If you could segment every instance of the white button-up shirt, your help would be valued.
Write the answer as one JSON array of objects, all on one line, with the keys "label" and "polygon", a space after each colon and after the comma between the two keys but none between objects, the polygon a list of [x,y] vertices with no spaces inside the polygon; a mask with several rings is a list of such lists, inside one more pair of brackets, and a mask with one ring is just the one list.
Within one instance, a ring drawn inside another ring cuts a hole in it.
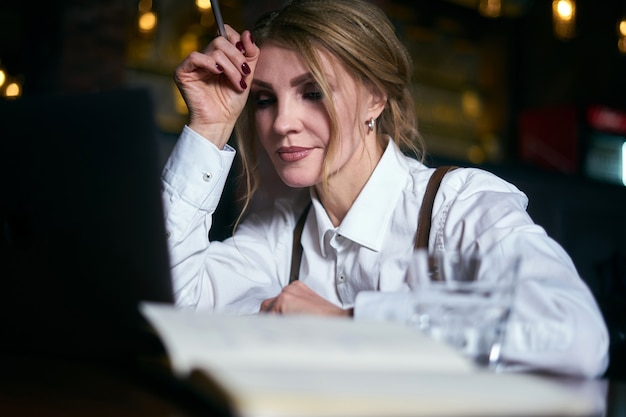
[{"label": "white button-up shirt", "polygon": [[[277,295],[289,282],[294,227],[305,206],[313,200],[301,238],[303,250],[299,279],[324,298],[343,308],[354,308],[355,318],[406,320],[412,311],[411,287],[407,279],[407,268],[412,256],[420,208],[432,169],[404,155],[391,139],[374,172],[340,225],[334,227],[314,192],[306,191],[278,201],[269,209],[249,214],[239,226],[234,236],[222,242],[210,242],[207,236],[235,154],[227,145],[222,151],[187,127],[183,131],[164,169],[163,175],[165,208],[176,305],[227,313],[256,314],[263,300]],[[461,168],[446,175],[434,203],[429,249],[452,249],[487,257],[521,260],[515,312],[511,318],[503,355],[509,362],[524,367],[553,369],[562,372],[588,376],[599,376],[607,367],[608,333],[601,314],[590,291],[578,274],[572,261],[562,248],[531,220],[526,211],[527,197],[515,187],[485,170]]]}]

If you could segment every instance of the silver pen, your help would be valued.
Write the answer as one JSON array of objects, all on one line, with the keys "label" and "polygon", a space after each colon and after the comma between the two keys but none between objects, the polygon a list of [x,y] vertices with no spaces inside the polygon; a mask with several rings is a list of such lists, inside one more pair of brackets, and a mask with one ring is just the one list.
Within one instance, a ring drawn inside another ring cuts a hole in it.
[{"label": "silver pen", "polygon": [[214,16],[218,31],[218,36],[220,36],[227,37],[225,29],[223,20],[219,6],[219,4],[217,0],[210,0],[211,6]]}]

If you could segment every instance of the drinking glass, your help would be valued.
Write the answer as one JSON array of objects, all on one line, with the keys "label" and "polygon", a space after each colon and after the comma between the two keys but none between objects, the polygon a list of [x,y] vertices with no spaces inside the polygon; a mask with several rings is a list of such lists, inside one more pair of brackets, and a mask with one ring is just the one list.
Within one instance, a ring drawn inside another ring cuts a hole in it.
[{"label": "drinking glass", "polygon": [[509,316],[513,307],[518,265],[518,260],[504,260],[500,257],[492,258],[463,255],[458,252],[439,251],[433,256],[428,256],[425,251],[416,251],[409,270],[409,278],[413,284],[415,298],[414,313],[410,324],[434,338],[449,344],[480,365],[497,370],[500,363],[500,353]]}]

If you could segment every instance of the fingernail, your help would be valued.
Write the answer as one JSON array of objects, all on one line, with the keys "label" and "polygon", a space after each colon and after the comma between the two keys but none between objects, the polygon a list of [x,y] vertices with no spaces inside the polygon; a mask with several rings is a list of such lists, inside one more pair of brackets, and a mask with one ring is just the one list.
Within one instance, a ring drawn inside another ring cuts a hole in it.
[{"label": "fingernail", "polygon": [[244,79],[241,79],[240,83],[240,87],[245,90],[247,88],[247,84]]},{"label": "fingernail", "polygon": [[242,69],[243,73],[247,75],[251,73],[251,70],[247,63],[243,63],[241,67],[242,67]]},{"label": "fingernail", "polygon": [[242,42],[240,41],[238,42],[237,42],[235,46],[236,46],[237,49],[243,53],[245,53],[245,49]]},{"label": "fingernail", "polygon": [[221,72],[223,72],[223,68],[220,64],[216,64],[216,68]]}]

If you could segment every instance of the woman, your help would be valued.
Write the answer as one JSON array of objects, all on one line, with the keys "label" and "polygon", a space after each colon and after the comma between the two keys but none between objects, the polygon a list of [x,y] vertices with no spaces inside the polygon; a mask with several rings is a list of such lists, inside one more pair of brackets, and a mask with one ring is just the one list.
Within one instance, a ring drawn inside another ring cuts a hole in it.
[{"label": "woman", "polygon": [[[423,156],[409,86],[412,71],[410,57],[397,38],[389,21],[378,8],[362,0],[305,0],[293,2],[260,20],[253,32],[240,33],[227,26],[227,37],[216,37],[202,53],[194,52],[176,69],[175,80],[189,108],[190,118],[163,172],[164,191],[175,294],[178,306],[241,314],[268,313],[299,313],[378,318],[406,319],[409,287],[406,277],[425,189],[433,170],[402,153],[406,150]],[[512,260],[521,257],[519,299],[515,315],[520,325],[509,331],[503,355],[510,364],[587,376],[600,376],[607,366],[607,330],[592,295],[578,275],[570,258],[526,213],[527,198],[518,189],[484,170],[458,169],[446,175],[434,203],[429,249],[455,249],[464,254]],[[223,242],[210,242],[207,237],[235,152],[227,143],[236,125],[248,192],[246,203],[268,177],[258,178],[256,171],[259,153],[265,151],[281,181],[296,192],[275,200],[267,210],[246,212],[234,235]],[[301,215],[304,222],[301,235],[302,255],[291,273],[292,255],[297,250],[293,232]],[[256,149],[257,139],[264,150]]]}]

